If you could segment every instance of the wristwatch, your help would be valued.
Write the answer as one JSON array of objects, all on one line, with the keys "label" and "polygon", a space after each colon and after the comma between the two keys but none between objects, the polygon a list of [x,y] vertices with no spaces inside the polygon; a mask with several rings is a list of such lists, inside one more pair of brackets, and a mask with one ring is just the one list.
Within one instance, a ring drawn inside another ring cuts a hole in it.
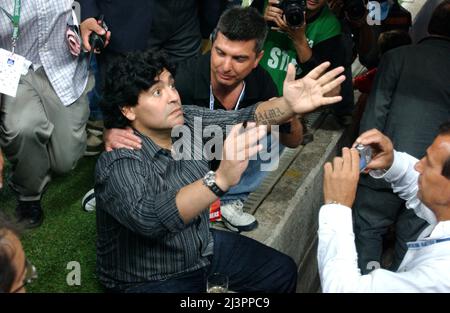
[{"label": "wristwatch", "polygon": [[220,197],[224,195],[225,193],[216,183],[216,173],[213,171],[209,171],[203,178],[203,184],[209,188],[217,197]]}]

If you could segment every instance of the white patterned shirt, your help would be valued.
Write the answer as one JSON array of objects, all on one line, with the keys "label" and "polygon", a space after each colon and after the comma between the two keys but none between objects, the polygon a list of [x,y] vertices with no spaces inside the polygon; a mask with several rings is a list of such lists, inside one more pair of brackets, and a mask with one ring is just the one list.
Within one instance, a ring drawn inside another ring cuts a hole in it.
[{"label": "white patterned shirt", "polygon": [[[88,76],[88,57],[80,58],[71,56],[65,36],[67,23],[71,17],[71,7],[74,0],[21,0],[21,13],[19,25],[19,35],[15,52],[32,62],[34,70],[42,66],[53,88],[63,104],[67,106],[76,101],[82,94],[87,84]],[[11,39],[13,31],[12,22],[4,12],[0,9],[0,48],[11,50]],[[0,6],[12,15],[14,8],[14,0],[0,0]]]}]

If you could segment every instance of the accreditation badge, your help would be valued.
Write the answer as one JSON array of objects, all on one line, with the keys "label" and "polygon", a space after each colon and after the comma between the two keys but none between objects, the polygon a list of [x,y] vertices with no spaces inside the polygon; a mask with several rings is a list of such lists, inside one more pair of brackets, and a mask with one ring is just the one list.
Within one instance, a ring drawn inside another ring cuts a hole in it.
[{"label": "accreditation badge", "polygon": [[29,67],[32,64],[23,57],[17,54],[14,54],[10,51],[4,49],[0,49],[0,93],[13,97],[16,97],[18,87],[21,75],[27,72]]}]

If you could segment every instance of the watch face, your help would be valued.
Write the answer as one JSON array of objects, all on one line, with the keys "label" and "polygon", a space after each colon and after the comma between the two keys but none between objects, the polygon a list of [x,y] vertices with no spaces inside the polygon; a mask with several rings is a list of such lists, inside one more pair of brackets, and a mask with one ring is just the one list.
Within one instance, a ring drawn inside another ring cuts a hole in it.
[{"label": "watch face", "polygon": [[207,173],[204,178],[204,181],[207,186],[212,186],[215,182],[215,173],[212,171],[211,171]]}]

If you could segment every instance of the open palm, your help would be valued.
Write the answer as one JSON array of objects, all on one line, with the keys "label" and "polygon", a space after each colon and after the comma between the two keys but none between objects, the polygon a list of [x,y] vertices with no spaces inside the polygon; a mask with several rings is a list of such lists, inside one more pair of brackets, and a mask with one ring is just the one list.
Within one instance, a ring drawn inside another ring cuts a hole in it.
[{"label": "open palm", "polygon": [[335,103],[342,100],[342,96],[327,96],[325,95],[337,87],[345,80],[345,76],[340,74],[344,71],[344,67],[339,67],[327,72],[324,75],[325,70],[329,67],[330,63],[328,62],[324,62],[315,68],[304,77],[301,79],[295,80],[295,68],[293,64],[289,64],[286,78],[284,82],[283,93],[283,97],[294,112],[300,114],[313,111],[321,106]]}]

